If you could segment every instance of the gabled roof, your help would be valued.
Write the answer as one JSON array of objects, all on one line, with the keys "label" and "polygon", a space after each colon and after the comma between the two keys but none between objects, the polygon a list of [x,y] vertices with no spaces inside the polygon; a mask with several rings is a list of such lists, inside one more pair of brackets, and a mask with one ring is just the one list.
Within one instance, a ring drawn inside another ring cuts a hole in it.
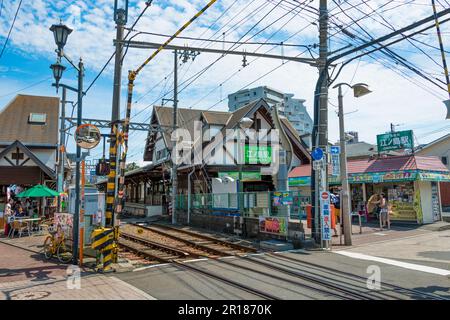
[{"label": "gabled roof", "polygon": [[230,113],[228,112],[214,111],[204,111],[203,113],[202,111],[202,116],[206,123],[210,125],[225,125],[230,117]]},{"label": "gabled roof", "polygon": [[[409,155],[405,156],[395,156],[383,158],[367,160],[347,160],[348,174],[385,172],[394,171],[417,170],[444,172],[449,172],[449,171],[439,158],[434,156],[428,157],[413,155]],[[289,174],[289,177],[299,177],[310,176],[311,170],[311,165],[303,165],[293,169]],[[331,173],[331,168],[329,165],[329,170]]]},{"label": "gabled roof", "polygon": [[[55,97],[36,96],[26,95],[17,95],[0,113],[0,143],[9,144],[17,140],[21,141],[24,145],[33,144],[57,145],[58,141],[59,98]],[[42,125],[31,124],[28,122],[30,113],[46,113],[46,123]]]},{"label": "gabled roof", "polygon": [[[178,127],[187,129],[193,139],[194,133],[194,121],[199,121],[203,110],[191,109],[177,108],[177,117]],[[159,125],[169,127],[173,125],[173,107],[155,106],[153,111],[158,121]],[[163,137],[168,148],[168,150],[172,148],[171,134],[170,134],[169,130],[165,130]]]},{"label": "gabled roof", "polygon": [[56,176],[54,171],[46,166],[32,151],[19,141],[17,140],[10,145],[6,148],[0,152],[0,159],[1,159],[6,156],[9,152],[15,148],[19,148],[22,151],[43,171],[50,177],[54,180]]},{"label": "gabled roof", "polygon": [[[193,140],[194,138],[194,129],[195,121],[203,120],[210,124],[222,125],[222,135],[226,137],[226,130],[235,128],[241,119],[253,114],[262,107],[270,115],[270,107],[264,99],[258,99],[232,112],[210,111],[195,109],[190,109],[178,108],[177,112],[178,118],[178,127],[183,128],[188,130]],[[173,122],[173,107],[154,106],[152,120],[163,127],[171,127]],[[309,154],[295,129],[293,128],[288,119],[282,121],[285,130],[293,131],[289,136],[292,136],[301,152],[309,159]],[[164,130],[163,138],[168,149],[172,150],[171,130]],[[147,141],[144,153],[144,160],[147,161],[151,160],[150,152]],[[218,144],[218,141],[213,142]]]},{"label": "gabled roof", "polygon": [[228,120],[225,127],[227,129],[231,129],[235,127],[241,119],[245,117],[249,114],[251,113],[252,109],[253,109],[258,106],[259,109],[258,103],[259,105],[262,100],[268,106],[266,102],[262,99],[260,99],[249,103],[231,113],[231,115]]},{"label": "gabled roof", "polygon": [[423,150],[435,145],[448,139],[450,143],[450,133],[447,134],[425,145],[421,147],[420,148],[417,152],[421,152]]}]

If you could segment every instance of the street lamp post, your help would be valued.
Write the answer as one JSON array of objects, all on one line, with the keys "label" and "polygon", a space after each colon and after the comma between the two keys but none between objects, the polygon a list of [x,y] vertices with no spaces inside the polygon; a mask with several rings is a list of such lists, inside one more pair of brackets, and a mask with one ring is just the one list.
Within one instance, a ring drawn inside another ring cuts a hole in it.
[{"label": "street lamp post", "polygon": [[[247,129],[252,126],[254,121],[247,117],[245,117],[240,120],[239,124],[238,133],[238,163],[239,179],[238,186],[239,188],[238,193],[239,207],[243,214],[244,206],[244,196],[243,177],[242,173],[243,169],[243,164],[245,164],[245,144],[246,139],[244,134],[244,140],[241,144],[241,129]],[[243,222],[245,220],[242,214]],[[245,221],[244,224],[245,226]]]},{"label": "street lamp post", "polygon": [[[63,51],[63,49],[67,41],[68,35],[73,31],[65,25],[61,23],[50,26],[50,29],[54,35],[55,42],[57,46],[57,61],[49,67],[52,69],[55,80],[54,86],[58,89],[60,86],[70,90],[76,92],[78,97],[77,104],[77,126],[80,126],[82,121],[82,100],[84,93],[83,88],[84,65],[81,57],[77,66]],[[75,194],[76,192],[75,209],[73,223],[73,264],[78,264],[79,228],[80,206],[80,174],[81,148],[77,144],[76,155],[76,169]],[[61,64],[61,59],[64,57],[78,72],[78,87],[76,88],[59,83],[63,73],[66,68]]]},{"label": "street lamp post", "polygon": [[346,147],[345,131],[344,122],[343,101],[342,86],[344,85],[353,89],[355,97],[360,97],[371,92],[366,84],[359,83],[352,86],[346,83],[339,83],[332,88],[338,87],[339,126],[340,132],[340,147],[341,151],[340,156],[340,177],[342,186],[341,199],[341,215],[344,227],[344,241],[345,245],[350,246],[352,245],[350,211],[350,200],[348,179],[347,170]]}]

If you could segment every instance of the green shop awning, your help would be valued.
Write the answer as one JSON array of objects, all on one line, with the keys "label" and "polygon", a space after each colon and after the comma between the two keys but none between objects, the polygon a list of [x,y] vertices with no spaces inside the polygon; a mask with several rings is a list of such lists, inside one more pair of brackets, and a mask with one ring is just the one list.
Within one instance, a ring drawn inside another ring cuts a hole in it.
[{"label": "green shop awning", "polygon": [[42,197],[55,197],[59,196],[59,193],[45,186],[41,185],[37,185],[33,187],[22,192],[17,195],[18,198],[30,198],[37,197],[35,198]]},{"label": "green shop awning", "polygon": [[[407,171],[379,172],[373,173],[348,174],[349,184],[376,183],[400,182],[415,181],[427,181],[446,182],[450,182],[450,173],[440,172],[431,172],[407,170]],[[289,178],[289,186],[295,187],[310,186],[311,182],[311,179],[308,175],[307,177],[297,177]],[[329,176],[329,185],[339,185],[340,181],[339,177],[333,176]]]}]

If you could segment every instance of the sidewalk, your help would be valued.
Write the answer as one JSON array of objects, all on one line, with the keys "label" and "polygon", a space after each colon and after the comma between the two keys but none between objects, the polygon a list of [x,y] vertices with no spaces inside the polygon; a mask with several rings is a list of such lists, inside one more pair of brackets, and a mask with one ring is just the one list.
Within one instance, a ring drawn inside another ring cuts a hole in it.
[{"label": "sidewalk", "polygon": [[0,283],[0,300],[101,300],[156,300],[153,297],[125,282],[115,277],[95,274],[93,275],[82,276],[79,280],[59,276],[54,279],[45,281],[33,282],[27,280],[14,282]]},{"label": "sidewalk", "polygon": [[136,299],[143,300],[151,300],[155,298],[113,276],[92,273],[88,270],[75,269],[79,275],[72,276],[74,266],[59,263],[56,259],[46,260],[40,251],[43,241],[41,236],[10,239],[0,238],[0,251],[5,258],[0,260],[0,300],[11,299],[22,299],[35,300],[40,299],[61,300],[110,300],[114,299],[127,300]]}]

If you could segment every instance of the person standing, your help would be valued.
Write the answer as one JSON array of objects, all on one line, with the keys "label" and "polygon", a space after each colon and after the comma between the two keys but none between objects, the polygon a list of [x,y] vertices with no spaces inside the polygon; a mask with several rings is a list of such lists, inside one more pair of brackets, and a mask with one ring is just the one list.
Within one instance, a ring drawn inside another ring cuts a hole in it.
[{"label": "person standing", "polygon": [[12,213],[12,208],[11,201],[12,203],[11,199],[6,205],[5,210],[5,215],[4,220],[5,218],[4,231],[4,235],[7,236],[8,236],[10,229],[10,221],[13,214]]},{"label": "person standing", "polygon": [[385,194],[381,192],[379,200],[380,212],[380,230],[383,230],[383,227],[387,225],[388,229],[390,229],[390,224],[388,206],[387,199],[385,198]]}]

